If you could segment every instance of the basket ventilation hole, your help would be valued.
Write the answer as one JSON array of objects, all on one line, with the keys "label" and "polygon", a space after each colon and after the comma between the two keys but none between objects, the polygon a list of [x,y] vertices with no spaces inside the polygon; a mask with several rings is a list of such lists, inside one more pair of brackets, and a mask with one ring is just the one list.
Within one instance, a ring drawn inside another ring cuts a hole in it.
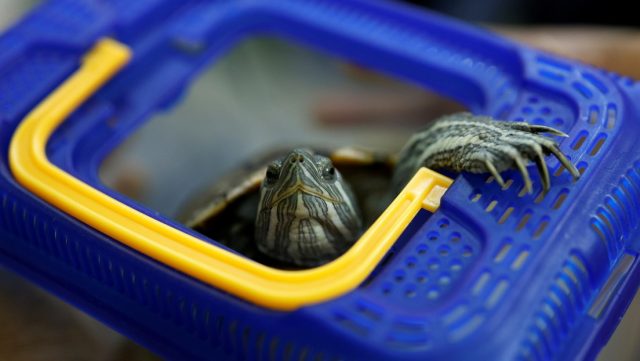
[{"label": "basket ventilation hole", "polygon": [[610,244],[614,244],[616,239],[616,235],[615,230],[608,217],[604,215],[603,211],[600,209],[596,214],[595,218],[599,220],[601,224],[605,226],[606,227],[606,231],[608,231],[607,235],[608,236],[603,238],[603,239],[608,241]]},{"label": "basket ventilation hole", "polygon": [[554,118],[552,121],[553,125],[557,127],[562,127],[564,124],[564,120],[561,118]]},{"label": "basket ventilation hole", "polygon": [[438,254],[443,257],[445,257],[448,255],[449,255],[451,249],[450,247],[446,245],[443,245],[438,248]]},{"label": "basket ventilation hole", "polygon": [[587,163],[583,162],[580,162],[576,167],[578,170],[580,174],[580,175],[584,175],[585,172],[587,168]]},{"label": "basket ventilation hole", "polygon": [[500,300],[505,293],[508,288],[509,282],[503,279],[498,282],[489,295],[486,301],[485,306],[489,309],[493,308]]},{"label": "basket ventilation hole", "polygon": [[431,288],[427,293],[427,298],[431,300],[434,300],[438,298],[440,294],[439,290],[436,288]]},{"label": "basket ventilation hole", "polygon": [[419,283],[423,284],[427,282],[429,280],[428,275],[425,271],[420,271],[416,276],[416,281]]},{"label": "basket ventilation hole", "polygon": [[589,116],[588,120],[589,124],[596,124],[599,117],[599,111],[598,107],[594,106],[590,107]]},{"label": "basket ventilation hole", "polygon": [[542,233],[543,233],[547,226],[549,222],[549,221],[548,217],[544,217],[541,221],[536,229],[533,234],[533,237],[534,239],[538,239]]},{"label": "basket ventilation hole", "polygon": [[451,262],[450,266],[450,270],[453,272],[457,272],[461,270],[462,268],[462,264],[460,261],[456,260],[455,260]]},{"label": "basket ventilation hole", "polygon": [[423,255],[427,253],[428,250],[428,246],[425,244],[421,243],[416,247],[416,251],[419,255]]},{"label": "basket ventilation hole", "polygon": [[523,186],[520,190],[518,194],[518,197],[522,198],[523,197],[528,194],[528,191],[524,185]]},{"label": "basket ventilation hole", "polygon": [[563,189],[558,195],[552,206],[553,209],[556,210],[560,208],[563,204],[567,197],[569,192],[568,191],[567,189]]},{"label": "basket ventilation hole", "polygon": [[508,219],[510,217],[514,210],[514,207],[512,206],[510,207],[508,207],[504,212],[498,222],[500,224],[504,224]]},{"label": "basket ventilation hole", "polygon": [[448,275],[443,275],[439,278],[438,283],[444,286],[446,286],[450,284],[451,282],[451,277]]},{"label": "basket ventilation hole", "polygon": [[525,248],[520,251],[518,255],[514,260],[511,265],[511,269],[515,271],[519,270],[522,267],[529,256],[530,253],[528,249]]},{"label": "basket ventilation hole", "polygon": [[520,221],[517,226],[516,229],[518,231],[522,230],[526,225],[532,216],[532,213],[529,211],[524,214],[520,220]]},{"label": "basket ventilation hole", "polygon": [[411,269],[415,267],[417,262],[417,259],[413,257],[408,257],[405,262],[407,268]]},{"label": "basket ventilation hole", "polygon": [[260,332],[257,336],[255,342],[255,349],[258,357],[256,358],[260,359],[263,359],[262,355],[263,353],[263,348],[266,336],[264,332]]},{"label": "basket ventilation hole", "polygon": [[535,118],[531,123],[535,125],[544,125],[545,123],[544,119],[540,118]]},{"label": "basket ventilation hole", "polygon": [[508,190],[511,186],[513,184],[513,180],[511,179],[507,179],[505,182],[503,188],[502,186],[502,190]]},{"label": "basket ventilation hole", "polygon": [[581,132],[577,137],[571,147],[573,150],[577,150],[580,149],[587,139],[588,133],[584,132]]},{"label": "basket ventilation hole", "polygon": [[489,281],[490,277],[490,273],[488,271],[484,271],[479,277],[475,283],[472,289],[472,295],[476,295],[480,294],[485,287]]},{"label": "basket ventilation hole", "polygon": [[512,243],[510,239],[502,243],[502,245],[494,257],[494,262],[499,263],[503,261],[505,259],[512,247]]},{"label": "basket ventilation hole", "polygon": [[601,133],[596,139],[592,145],[590,149],[589,154],[590,156],[594,156],[597,155],[600,150],[606,139],[606,135]]},{"label": "basket ventilation hole", "polygon": [[278,337],[276,336],[277,337],[273,337],[269,345],[269,361],[275,361],[277,360],[277,356],[278,346],[280,341]]},{"label": "basket ventilation hole", "polygon": [[611,104],[609,104],[607,108],[607,114],[606,123],[605,125],[607,129],[611,129],[615,126],[616,122],[617,112],[615,105]]},{"label": "basket ventilation hole", "polygon": [[391,293],[392,289],[392,288],[391,284],[387,283],[385,283],[384,285],[383,283],[382,290],[383,294],[387,295]]}]

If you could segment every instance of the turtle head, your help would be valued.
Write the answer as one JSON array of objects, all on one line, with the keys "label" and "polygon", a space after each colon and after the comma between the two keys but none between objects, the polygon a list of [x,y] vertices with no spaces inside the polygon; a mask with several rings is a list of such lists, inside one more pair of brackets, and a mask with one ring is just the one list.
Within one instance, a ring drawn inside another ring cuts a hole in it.
[{"label": "turtle head", "polygon": [[333,259],[342,253],[354,243],[361,230],[361,216],[350,187],[344,180],[329,158],[325,157],[307,149],[295,149],[283,157],[269,164],[260,189],[260,199],[256,221],[256,239],[258,247],[263,253],[282,261],[303,266],[315,266]]}]

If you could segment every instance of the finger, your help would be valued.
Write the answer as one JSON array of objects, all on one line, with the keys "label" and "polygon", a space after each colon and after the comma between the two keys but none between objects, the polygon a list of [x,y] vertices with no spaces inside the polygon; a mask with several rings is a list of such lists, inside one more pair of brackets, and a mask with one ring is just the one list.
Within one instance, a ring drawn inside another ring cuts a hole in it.
[{"label": "finger", "polygon": [[519,154],[519,153],[510,154],[522,176],[525,187],[525,188],[530,195],[533,191],[532,182],[529,174],[527,170],[523,159]]},{"label": "finger", "polygon": [[487,169],[492,175],[500,186],[504,187],[505,184],[503,179],[491,161],[491,160],[486,159],[488,160],[485,160],[485,165]]},{"label": "finger", "polygon": [[540,125],[536,125],[530,124],[526,122],[502,122],[506,127],[517,130],[532,134],[547,133],[558,136],[567,137],[568,135],[561,131],[551,127]]},{"label": "finger", "polygon": [[513,144],[520,153],[520,157],[525,157],[534,161],[537,167],[544,190],[547,191],[550,187],[550,178],[548,169],[540,142],[541,139],[545,141],[544,137],[537,135],[529,135],[529,137],[523,137],[523,139],[515,140]]},{"label": "finger", "polygon": [[568,134],[565,133],[561,131],[551,127],[540,125],[529,125],[529,128],[532,133],[547,133],[558,136],[564,137],[568,137]]},{"label": "finger", "polygon": [[548,191],[550,188],[550,177],[547,165],[543,155],[540,147],[536,147],[535,149],[537,157],[536,156],[535,162],[537,166],[542,182],[544,191]]},{"label": "finger", "polygon": [[580,177],[580,173],[576,167],[573,164],[562,152],[555,144],[549,147],[548,146],[549,151],[555,155],[563,166],[571,173],[574,178],[574,179],[578,179]]}]

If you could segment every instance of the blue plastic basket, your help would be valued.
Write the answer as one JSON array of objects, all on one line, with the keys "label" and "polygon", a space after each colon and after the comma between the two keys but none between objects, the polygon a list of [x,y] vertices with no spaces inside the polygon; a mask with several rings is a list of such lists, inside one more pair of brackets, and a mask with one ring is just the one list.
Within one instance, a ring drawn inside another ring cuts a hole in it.
[{"label": "blue plastic basket", "polygon": [[[640,214],[640,158],[636,152],[639,87],[630,79],[519,45],[479,29],[434,14],[394,4],[361,0],[203,1],[146,0],[70,1],[47,1],[0,37],[0,184],[0,262],[168,359],[305,360],[492,360],[593,359],[611,335],[639,286],[637,227]],[[51,206],[16,183],[8,165],[8,146],[17,125],[29,111],[79,67],[81,57],[103,36],[111,36],[128,45],[135,55],[126,69],[84,104],[54,133],[46,153],[58,167],[130,206],[188,233],[183,226],[106,188],[98,178],[98,166],[107,154],[155,111],[173,105],[193,77],[241,39],[257,34],[279,36],[428,88],[464,104],[474,113],[553,126],[571,135],[560,146],[584,174],[577,183],[550,158],[553,188],[545,197],[536,178],[534,195],[523,193],[521,178],[513,172],[505,174],[513,183],[506,190],[480,176],[460,175],[441,201],[441,207],[433,216],[421,211],[385,259],[362,285],[341,297],[288,312],[265,309],[191,278],[102,234]],[[105,122],[116,115],[119,122]]]}]

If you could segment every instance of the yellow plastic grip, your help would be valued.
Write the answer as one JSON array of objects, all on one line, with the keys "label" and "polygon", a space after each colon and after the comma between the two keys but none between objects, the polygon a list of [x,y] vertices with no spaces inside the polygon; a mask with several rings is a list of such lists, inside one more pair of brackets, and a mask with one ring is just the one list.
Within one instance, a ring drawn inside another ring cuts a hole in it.
[{"label": "yellow plastic grip", "polygon": [[339,296],[355,288],[368,276],[420,209],[424,208],[433,211],[438,207],[440,198],[452,180],[428,169],[421,169],[392,203],[351,249],[333,262],[313,269],[294,271],[273,269],[200,240],[144,214],[114,199],[58,168],[47,160],[45,149],[49,137],[64,120],[101,86],[112,78],[130,59],[130,50],[113,39],[102,39],[85,57],[80,68],[31,112],[20,124],[12,139],[9,157],[11,170],[19,183],[52,205],[118,241],[203,282],[261,306],[279,310],[291,310],[306,305],[322,302]]}]

